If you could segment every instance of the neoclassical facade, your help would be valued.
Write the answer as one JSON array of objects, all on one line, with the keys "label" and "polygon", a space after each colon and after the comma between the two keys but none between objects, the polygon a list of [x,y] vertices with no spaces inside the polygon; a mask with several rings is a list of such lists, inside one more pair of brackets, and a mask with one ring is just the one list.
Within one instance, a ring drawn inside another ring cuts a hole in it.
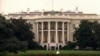
[{"label": "neoclassical facade", "polygon": [[32,30],[35,34],[35,38],[34,40],[38,42],[40,45],[44,47],[48,50],[55,49],[53,50],[58,50],[62,47],[66,45],[67,45],[68,41],[72,41],[71,42],[75,41],[75,37],[74,39],[73,35],[76,27],[79,27],[80,21],[83,20],[98,21],[100,21],[100,16],[96,14],[92,14],[80,12],[64,11],[65,12],[59,11],[44,11],[42,12],[37,11],[33,12],[25,12],[15,13],[11,13],[7,15],[4,16],[8,19],[12,18],[16,18],[16,19],[20,17],[24,18],[22,19],[27,19],[27,22],[30,22],[32,24],[33,28]]}]

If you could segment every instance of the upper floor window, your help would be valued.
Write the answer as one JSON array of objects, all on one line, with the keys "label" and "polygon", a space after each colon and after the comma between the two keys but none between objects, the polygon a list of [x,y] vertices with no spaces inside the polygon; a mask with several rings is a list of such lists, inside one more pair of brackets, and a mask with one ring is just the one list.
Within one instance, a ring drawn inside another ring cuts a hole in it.
[{"label": "upper floor window", "polygon": [[62,22],[58,22],[58,30],[62,30]]},{"label": "upper floor window", "polygon": [[40,21],[38,24],[38,29],[41,30],[41,26],[42,26]]},{"label": "upper floor window", "polygon": [[44,25],[43,28],[45,30],[49,29],[48,28],[48,22],[44,22],[43,25]]},{"label": "upper floor window", "polygon": [[51,22],[50,25],[50,29],[53,30],[55,29],[55,22]]},{"label": "upper floor window", "polygon": [[64,25],[64,30],[67,30],[67,22],[65,22]]}]

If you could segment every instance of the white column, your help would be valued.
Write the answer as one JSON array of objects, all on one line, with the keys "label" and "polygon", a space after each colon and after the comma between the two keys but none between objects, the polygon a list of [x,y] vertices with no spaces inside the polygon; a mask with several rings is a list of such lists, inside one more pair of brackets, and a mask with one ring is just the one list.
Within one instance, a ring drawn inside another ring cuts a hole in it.
[{"label": "white column", "polygon": [[39,31],[38,25],[38,21],[37,23],[37,42],[39,42],[39,32],[38,29]]},{"label": "white column", "polygon": [[69,30],[69,26],[70,26],[68,21],[67,23],[67,41],[70,41]]},{"label": "white column", "polygon": [[64,22],[62,22],[62,39],[63,43],[65,43],[64,36]]},{"label": "white column", "polygon": [[50,43],[50,22],[48,22],[48,43]]},{"label": "white column", "polygon": [[44,36],[43,27],[43,22],[41,22],[42,26],[42,34],[41,43],[43,43],[43,38],[44,40],[43,34]]},{"label": "white column", "polygon": [[57,32],[58,28],[58,22],[56,20],[56,27],[55,25],[56,31],[56,43],[58,43],[58,30]]}]

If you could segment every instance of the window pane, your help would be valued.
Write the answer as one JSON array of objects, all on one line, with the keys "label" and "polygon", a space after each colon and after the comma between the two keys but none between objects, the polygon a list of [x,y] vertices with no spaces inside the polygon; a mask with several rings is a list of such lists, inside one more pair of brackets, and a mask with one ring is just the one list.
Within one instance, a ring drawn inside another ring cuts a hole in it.
[{"label": "window pane", "polygon": [[38,29],[41,30],[41,26],[42,26],[40,21],[38,24]]},{"label": "window pane", "polygon": [[64,25],[64,30],[67,30],[67,22],[65,22]]},{"label": "window pane", "polygon": [[61,43],[62,43],[62,32],[60,31],[58,31],[58,42]]},{"label": "window pane", "polygon": [[51,38],[51,42],[54,43],[55,41],[55,32],[53,31],[51,31],[51,36],[50,34]]},{"label": "window pane", "polygon": [[51,22],[50,25],[51,30],[54,30],[55,28],[55,22]]},{"label": "window pane", "polygon": [[38,39],[40,44],[41,40],[41,32],[39,32],[38,36],[40,37]]},{"label": "window pane", "polygon": [[58,30],[62,30],[62,22],[58,22]]},{"label": "window pane", "polygon": [[47,43],[48,39],[48,32],[46,31],[44,31],[44,43]]},{"label": "window pane", "polygon": [[43,26],[44,24],[43,29],[46,30],[48,29],[48,22],[44,22]]}]

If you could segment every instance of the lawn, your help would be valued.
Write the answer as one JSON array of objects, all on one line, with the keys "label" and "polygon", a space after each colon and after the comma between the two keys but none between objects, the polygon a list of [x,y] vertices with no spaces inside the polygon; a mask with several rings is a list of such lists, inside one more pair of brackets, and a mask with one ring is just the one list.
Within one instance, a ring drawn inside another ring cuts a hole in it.
[{"label": "lawn", "polygon": [[[46,54],[50,54],[47,56],[54,56],[56,55],[59,56],[59,55],[56,54],[56,51],[50,50],[52,51],[48,50],[50,51],[44,50],[28,50],[25,52],[21,52],[20,50],[20,52],[16,54],[12,53],[7,53],[7,55],[5,56],[36,56],[34,55],[39,56],[46,56],[48,55]],[[83,51],[77,50],[60,50],[60,56],[68,56],[72,56],[70,55],[75,56],[100,56],[100,51],[87,51],[81,50]],[[53,55],[52,55],[52,54],[53,54]]]},{"label": "lawn", "polygon": [[[83,51],[77,50],[60,50],[60,54],[78,54],[76,53],[81,54],[100,54],[100,51],[87,51],[81,50]],[[52,50],[47,51],[49,50],[30,50],[25,52],[27,53],[40,54],[56,54],[56,51]]]}]

